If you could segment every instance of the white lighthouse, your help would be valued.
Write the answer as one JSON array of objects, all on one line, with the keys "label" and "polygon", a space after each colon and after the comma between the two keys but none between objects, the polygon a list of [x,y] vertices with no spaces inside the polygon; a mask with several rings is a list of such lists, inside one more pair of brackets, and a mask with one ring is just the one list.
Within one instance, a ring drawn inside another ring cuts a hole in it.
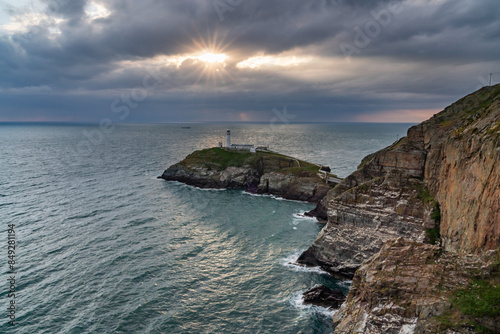
[{"label": "white lighthouse", "polygon": [[227,129],[226,142],[226,146],[227,148],[231,148],[231,133],[229,129]]}]

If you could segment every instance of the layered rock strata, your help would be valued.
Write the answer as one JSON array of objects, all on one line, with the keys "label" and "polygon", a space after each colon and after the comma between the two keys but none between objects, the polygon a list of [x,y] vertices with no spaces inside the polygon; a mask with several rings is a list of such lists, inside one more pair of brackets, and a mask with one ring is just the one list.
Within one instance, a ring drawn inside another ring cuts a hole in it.
[{"label": "layered rock strata", "polygon": [[[407,137],[380,151],[365,158],[358,169],[334,189],[329,192],[312,213],[328,222],[309,249],[301,255],[299,262],[322,267],[341,276],[354,276],[350,293],[334,319],[335,333],[449,333],[500,332],[500,303],[497,297],[500,293],[499,255],[500,243],[500,85],[484,88],[458,101],[426,121],[409,129]],[[466,301],[460,304],[460,297]]]},{"label": "layered rock strata", "polygon": [[299,257],[298,263],[321,267],[335,275],[351,278],[362,262],[377,252],[385,241],[402,236],[412,240],[425,241],[425,229],[432,229],[436,223],[429,217],[433,207],[421,200],[421,194],[426,184],[422,181],[426,156],[417,127],[413,127],[408,131],[409,135],[395,143],[390,147],[380,151],[366,158],[359,169],[344,180],[324,198],[315,210],[323,213],[318,216],[329,221],[310,248]]},{"label": "layered rock strata", "polygon": [[323,285],[317,285],[303,293],[304,304],[311,304],[331,309],[338,309],[345,300],[346,296],[338,289],[333,290]]},{"label": "layered rock strata", "polygon": [[[430,119],[408,130],[408,135],[387,148],[366,157],[362,162],[358,170],[345,179],[323,199],[312,213],[328,223],[307,251],[302,254],[298,262],[309,265],[319,265],[330,272],[344,276],[351,277],[364,260],[375,254],[386,241],[399,236],[416,241],[425,241],[425,231],[437,227],[445,250],[450,251],[475,253],[498,248],[500,244],[500,85],[492,87],[486,87],[458,101]],[[440,227],[430,217],[437,204],[440,216]]]},{"label": "layered rock strata", "polygon": [[[474,333],[474,323],[458,313],[451,300],[454,291],[468,286],[474,278],[489,279],[497,274],[498,266],[495,262],[499,259],[495,251],[490,251],[481,256],[475,255],[461,255],[450,252],[445,252],[438,246],[413,242],[400,238],[386,243],[378,253],[363,263],[356,273],[347,299],[338,312],[334,315],[335,333],[370,333],[374,334],[397,333]],[[484,329],[497,333],[500,329],[500,318],[483,320]]]}]

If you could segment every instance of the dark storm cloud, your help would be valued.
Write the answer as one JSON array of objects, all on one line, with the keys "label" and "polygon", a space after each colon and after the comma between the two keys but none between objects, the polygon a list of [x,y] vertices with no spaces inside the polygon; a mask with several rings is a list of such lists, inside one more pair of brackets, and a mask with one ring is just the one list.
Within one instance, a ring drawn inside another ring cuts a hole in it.
[{"label": "dark storm cloud", "polygon": [[52,13],[73,19],[83,16],[84,12],[84,9],[87,4],[88,0],[44,0],[43,2],[47,4],[47,10]]},{"label": "dark storm cloud", "polygon": [[[148,61],[157,56],[170,56],[197,51],[195,44],[218,44],[231,56],[226,67],[216,74],[216,86],[209,83],[214,79],[202,75],[204,64],[188,59],[180,66],[166,64],[159,69],[163,79],[161,83],[140,106],[141,112],[127,120],[165,120],[178,118],[176,111],[183,110],[185,116],[195,120],[199,110],[210,111],[214,118],[225,115],[222,111],[251,112],[261,117],[275,107],[286,104],[303,114],[296,119],[305,120],[312,115],[319,119],[345,120],[354,114],[379,110],[441,107],[475,88],[479,83],[477,77],[499,71],[500,7],[495,0],[468,1],[464,0],[432,1],[404,1],[290,0],[286,1],[252,0],[209,0],[159,1],[106,0],[102,2],[109,12],[108,16],[90,21],[85,10],[93,2],[85,0],[45,0],[47,17],[10,36],[0,36],[0,95],[5,102],[0,108],[0,119],[16,118],[16,110],[23,110],[27,119],[37,114],[79,120],[94,119],[109,112],[111,101],[142,83],[147,72]],[[312,80],[290,75],[287,68],[252,70],[237,68],[236,63],[254,55],[274,55],[292,51],[302,56],[314,56],[320,59],[341,59],[334,65],[351,70],[350,77]],[[396,64],[384,72],[358,65],[369,62],[378,68],[380,64]],[[390,13],[389,22],[379,21],[381,13]],[[341,45],[351,45],[355,51],[348,55]],[[22,15],[22,9],[9,8],[11,15]],[[348,56],[352,59],[351,64],[343,59]]]}]

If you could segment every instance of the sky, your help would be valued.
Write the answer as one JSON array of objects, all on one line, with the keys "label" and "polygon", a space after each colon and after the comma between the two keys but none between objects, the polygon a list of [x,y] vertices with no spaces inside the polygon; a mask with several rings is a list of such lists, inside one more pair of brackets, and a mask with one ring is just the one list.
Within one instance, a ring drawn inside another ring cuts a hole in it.
[{"label": "sky", "polygon": [[0,0],[0,121],[122,122],[127,123],[224,121],[295,122],[420,122],[465,95],[488,84],[492,72],[492,83],[500,82],[500,4],[497,0],[142,0]]}]

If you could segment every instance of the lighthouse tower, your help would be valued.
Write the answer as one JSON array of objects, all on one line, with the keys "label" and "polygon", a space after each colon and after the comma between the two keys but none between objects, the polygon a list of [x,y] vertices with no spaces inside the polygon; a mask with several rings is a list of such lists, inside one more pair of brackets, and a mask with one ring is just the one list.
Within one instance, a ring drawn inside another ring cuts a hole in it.
[{"label": "lighthouse tower", "polygon": [[231,147],[231,133],[229,129],[227,129],[226,142],[226,147],[229,148]]}]

